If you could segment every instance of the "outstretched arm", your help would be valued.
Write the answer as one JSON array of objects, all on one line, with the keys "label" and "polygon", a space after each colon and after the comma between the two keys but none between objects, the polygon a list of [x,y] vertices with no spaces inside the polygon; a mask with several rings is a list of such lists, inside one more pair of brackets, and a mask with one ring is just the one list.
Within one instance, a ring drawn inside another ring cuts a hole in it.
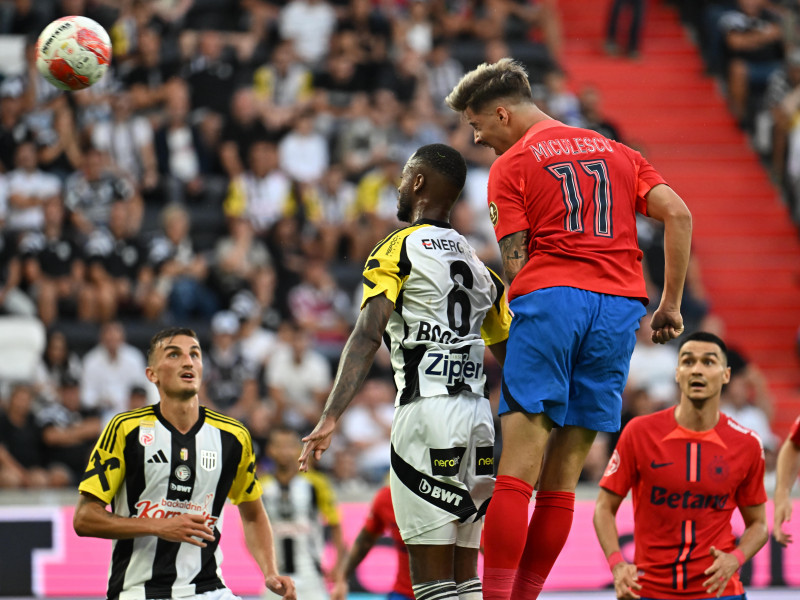
[{"label": "outstretched arm", "polygon": [[504,271],[508,281],[510,284],[529,260],[528,248],[529,234],[528,230],[522,230],[504,237],[498,242],[499,244]]},{"label": "outstretched arm", "polygon": [[792,512],[791,495],[791,490],[800,470],[800,447],[796,446],[791,439],[786,439],[781,448],[778,455],[776,470],[776,486],[774,494],[774,525],[773,534],[777,542],[784,546],[792,542],[792,536],[783,531],[783,524],[791,519]]},{"label": "outstretched arm", "polygon": [[680,308],[690,255],[692,228],[692,216],[682,199],[667,185],[662,184],[654,186],[647,195],[647,215],[664,223],[665,272],[662,299],[651,320],[652,338],[655,343],[664,343],[679,336],[683,331],[683,320],[680,312]]},{"label": "outstretched arm", "polygon": [[330,444],[330,439],[338,419],[350,403],[366,377],[375,355],[380,346],[382,337],[395,305],[385,295],[381,294],[369,299],[359,316],[354,329],[345,346],[339,365],[333,388],[329,395],[319,421],[313,432],[303,439],[304,447],[299,460],[301,471],[308,470],[308,462],[312,452],[318,460]]},{"label": "outstretched arm", "polygon": [[381,536],[370,533],[366,528],[362,528],[352,546],[350,550],[343,568],[337,570],[334,575],[334,588],[331,594],[331,600],[343,600],[347,598],[348,586],[347,582],[358,566],[364,559]]}]

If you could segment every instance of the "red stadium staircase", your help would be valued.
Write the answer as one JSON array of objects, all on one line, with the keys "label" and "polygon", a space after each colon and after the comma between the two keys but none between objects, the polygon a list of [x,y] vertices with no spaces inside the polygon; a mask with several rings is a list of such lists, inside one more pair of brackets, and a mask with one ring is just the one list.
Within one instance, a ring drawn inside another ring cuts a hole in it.
[{"label": "red stadium staircase", "polygon": [[662,2],[648,2],[640,60],[606,56],[603,51],[604,31],[610,0],[559,0],[565,40],[563,62],[574,89],[590,83],[601,92],[605,114],[620,126],[626,141],[640,149],[687,202],[695,220],[693,249],[714,312],[725,321],[727,342],[743,351],[765,373],[777,405],[773,428],[783,438],[795,416],[800,413],[800,366],[794,346],[800,321],[800,242],[778,193],[728,111],[713,79],[704,75],[702,59],[682,28],[676,11]]}]

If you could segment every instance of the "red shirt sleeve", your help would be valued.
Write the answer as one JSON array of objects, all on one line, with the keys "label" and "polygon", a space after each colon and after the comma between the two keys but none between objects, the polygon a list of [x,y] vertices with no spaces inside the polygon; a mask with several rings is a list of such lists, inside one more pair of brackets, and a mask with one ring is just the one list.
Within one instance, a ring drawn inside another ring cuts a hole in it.
[{"label": "red shirt sleeve", "polygon": [[386,519],[387,512],[386,507],[388,502],[389,511],[393,510],[392,509],[390,491],[388,487],[384,487],[377,492],[372,503],[369,514],[364,525],[364,529],[371,534],[375,536],[380,536],[388,528],[389,524]]},{"label": "red shirt sleeve", "polygon": [[738,506],[754,506],[762,504],[767,501],[767,496],[764,485],[765,465],[764,453],[760,442],[753,438],[749,454],[750,458],[748,462],[750,466],[747,477],[743,481],[736,493],[736,502]]},{"label": "red shirt sleeve", "polygon": [[666,184],[665,180],[655,169],[639,152],[631,151],[637,168],[637,184],[636,211],[647,216],[647,204],[646,197],[652,188],[660,184]]},{"label": "red shirt sleeve", "polygon": [[800,447],[800,417],[799,415],[792,426],[789,436],[789,438],[796,446]]},{"label": "red shirt sleeve", "polygon": [[601,487],[624,498],[638,479],[638,474],[633,441],[636,425],[636,418],[626,425],[622,432],[604,473],[599,483]]},{"label": "red shirt sleeve", "polygon": [[489,216],[494,227],[497,241],[508,235],[521,231],[530,229],[523,193],[523,179],[518,164],[509,160],[505,160],[501,157],[491,166],[488,183]]}]

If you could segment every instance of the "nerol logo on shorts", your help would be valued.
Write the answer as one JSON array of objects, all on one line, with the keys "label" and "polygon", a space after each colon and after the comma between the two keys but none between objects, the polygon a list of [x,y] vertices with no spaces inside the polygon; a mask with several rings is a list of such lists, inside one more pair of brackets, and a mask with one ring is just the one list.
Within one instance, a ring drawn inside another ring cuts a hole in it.
[{"label": "nerol logo on shorts", "polygon": [[434,476],[454,476],[458,474],[462,458],[466,450],[466,447],[454,447],[445,449],[430,449],[431,471]]},{"label": "nerol logo on shorts", "polygon": [[494,475],[494,466],[493,447],[488,446],[486,447],[476,447],[476,461],[475,474],[479,476],[484,475]]}]

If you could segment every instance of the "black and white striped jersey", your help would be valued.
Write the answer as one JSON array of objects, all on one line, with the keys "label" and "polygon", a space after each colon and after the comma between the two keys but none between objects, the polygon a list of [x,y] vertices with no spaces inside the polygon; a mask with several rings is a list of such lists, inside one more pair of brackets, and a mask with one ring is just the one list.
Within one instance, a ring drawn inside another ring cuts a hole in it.
[{"label": "black and white striped jersey", "polygon": [[229,497],[234,504],[260,499],[262,489],[255,475],[254,455],[250,433],[240,422],[201,406],[197,423],[185,434],[180,433],[161,414],[159,404],[116,415],[106,426],[92,453],[79,490],[111,504],[113,512],[118,516],[164,518],[183,513],[203,514],[217,539],[203,548],[185,543],[170,542],[153,536],[114,540],[109,575],[108,598],[124,600],[165,599],[190,596],[225,587],[220,571],[221,555],[219,544],[225,499]]},{"label": "black and white striped jersey", "polygon": [[466,390],[482,396],[486,393],[483,363],[485,346],[501,342],[507,338],[511,318],[502,281],[478,259],[466,239],[447,223],[421,220],[408,227],[394,232],[378,244],[368,258],[363,273],[363,307],[370,298],[383,294],[396,305],[386,329],[397,390],[396,406],[400,406],[418,397],[454,395]]}]

